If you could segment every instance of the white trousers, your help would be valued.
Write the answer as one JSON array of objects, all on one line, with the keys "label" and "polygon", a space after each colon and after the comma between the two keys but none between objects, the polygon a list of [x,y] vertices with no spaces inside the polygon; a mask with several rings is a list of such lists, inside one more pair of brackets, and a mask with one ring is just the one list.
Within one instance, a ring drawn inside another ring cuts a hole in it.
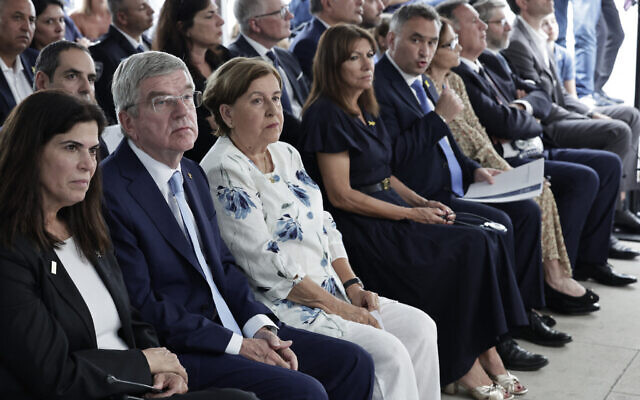
[{"label": "white trousers", "polygon": [[437,332],[435,323],[427,314],[417,308],[391,301],[380,297],[380,312],[385,331],[366,325],[347,321],[347,330],[342,339],[358,344],[370,353],[374,361],[375,375],[373,400],[435,400],[440,399],[439,367],[437,345]]}]

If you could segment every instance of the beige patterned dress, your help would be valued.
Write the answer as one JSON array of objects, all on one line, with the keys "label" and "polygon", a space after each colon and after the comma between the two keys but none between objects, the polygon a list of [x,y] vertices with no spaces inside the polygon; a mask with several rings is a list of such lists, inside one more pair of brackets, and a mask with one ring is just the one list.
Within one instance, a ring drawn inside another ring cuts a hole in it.
[{"label": "beige patterned dress", "polygon": [[[463,112],[458,115],[449,125],[450,129],[460,148],[464,154],[480,163],[484,167],[505,170],[510,168],[509,164],[497,153],[485,129],[481,124],[470,103],[463,80],[456,73],[450,72],[448,76],[448,86],[457,93],[463,102],[464,106]],[[559,216],[555,200],[549,184],[547,183],[544,188],[542,194],[534,199],[541,209],[542,213],[542,243],[543,261],[558,260],[563,269],[571,275],[571,266],[563,239]],[[439,93],[441,88],[436,84]]]}]

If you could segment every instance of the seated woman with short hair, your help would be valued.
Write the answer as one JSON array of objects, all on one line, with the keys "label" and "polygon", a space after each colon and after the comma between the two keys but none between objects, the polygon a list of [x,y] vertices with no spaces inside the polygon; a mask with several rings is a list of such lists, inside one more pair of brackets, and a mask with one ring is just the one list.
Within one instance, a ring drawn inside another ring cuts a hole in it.
[{"label": "seated woman with short hair", "polygon": [[131,309],[122,276],[112,251],[111,239],[101,213],[101,179],[97,170],[98,138],[106,122],[100,107],[59,91],[43,90],[30,95],[11,112],[0,134],[0,199],[0,313],[0,376],[3,398],[22,399],[102,399],[128,394],[203,400],[224,399],[257,399],[252,395],[237,391],[217,390],[181,395],[187,392],[187,375],[176,355],[159,346],[154,328],[140,321],[137,313]]},{"label": "seated woman with short hair", "polygon": [[270,308],[282,321],[292,326],[350,341],[361,346],[372,355],[375,366],[374,399],[439,399],[440,391],[435,323],[425,313],[413,307],[384,298],[364,288],[351,269],[341,237],[330,214],[324,211],[321,190],[307,174],[297,151],[289,145],[279,141],[283,123],[283,113],[280,101],[282,82],[276,70],[270,65],[258,59],[236,58],[224,64],[210,77],[204,96],[204,105],[213,112],[221,136],[201,163],[209,179],[220,231],[237,263],[248,276],[257,298]]}]

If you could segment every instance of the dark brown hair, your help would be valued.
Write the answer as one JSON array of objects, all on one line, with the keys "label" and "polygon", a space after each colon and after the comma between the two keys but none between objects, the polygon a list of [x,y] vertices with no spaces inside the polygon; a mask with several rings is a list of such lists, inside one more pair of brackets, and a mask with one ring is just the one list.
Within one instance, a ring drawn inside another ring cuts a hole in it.
[{"label": "dark brown hair", "polygon": [[[160,12],[155,33],[155,37],[153,43],[153,49],[171,54],[183,60],[187,66],[194,80],[203,80],[208,77],[203,76],[190,60],[189,49],[185,32],[193,26],[195,15],[200,11],[206,8],[211,4],[211,0],[165,0]],[[208,49],[205,54],[205,60],[214,71],[216,68],[230,57],[227,50],[224,47],[220,46],[215,50]]]},{"label": "dark brown hair", "polygon": [[[342,65],[349,57],[353,50],[355,43],[358,39],[366,39],[370,44],[372,49],[376,50],[376,42],[368,31],[354,25],[346,24],[339,24],[327,29],[321,36],[313,62],[313,82],[311,90],[303,109],[303,114],[319,97],[324,96],[328,97],[347,113],[357,115],[359,110],[353,110],[347,102],[346,95],[344,89],[345,83],[341,71]],[[363,91],[358,100],[359,106],[369,113],[377,117],[379,112],[379,107],[372,87]]]},{"label": "dark brown hair", "polygon": [[[0,179],[3,183],[0,187],[0,241],[7,247],[12,245],[18,234],[32,240],[43,252],[58,245],[60,241],[45,230],[42,200],[41,171],[41,159],[45,145],[56,135],[68,132],[78,123],[96,121],[100,133],[106,124],[105,116],[99,107],[59,90],[41,90],[27,97],[10,113],[0,133]],[[58,215],[66,224],[69,231],[73,236],[80,249],[89,260],[93,260],[97,252],[104,254],[111,246],[107,228],[101,213],[101,200],[102,194],[100,170],[97,168],[83,201],[61,209]]]},{"label": "dark brown hair", "polygon": [[282,84],[281,77],[273,66],[262,60],[257,58],[236,57],[228,61],[216,70],[208,80],[204,93],[203,100],[203,104],[212,114],[219,129],[214,133],[218,136],[224,136],[229,134],[231,130],[224,121],[220,113],[220,106],[223,104],[233,105],[239,97],[246,93],[253,81],[266,75],[271,74],[275,76],[282,89]]}]

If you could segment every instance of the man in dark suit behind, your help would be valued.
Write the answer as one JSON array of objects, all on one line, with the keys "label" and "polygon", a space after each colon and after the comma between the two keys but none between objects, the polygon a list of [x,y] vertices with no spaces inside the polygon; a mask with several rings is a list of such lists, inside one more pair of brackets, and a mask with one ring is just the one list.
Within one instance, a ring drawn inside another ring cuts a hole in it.
[{"label": "man in dark suit behind", "polygon": [[310,8],[313,18],[295,32],[295,36],[291,42],[290,49],[298,59],[303,71],[308,77],[312,78],[312,63],[321,34],[329,27],[341,23],[349,23],[357,25],[362,24],[363,6],[364,0],[310,0]]},{"label": "man in dark suit behind", "polygon": [[151,41],[142,34],[153,25],[153,10],[146,0],[109,0],[108,4],[112,17],[112,23],[107,34],[102,37],[99,43],[90,48],[91,54],[95,62],[98,76],[95,84],[96,100],[105,113],[110,124],[116,124],[117,120],[111,92],[112,77],[121,60],[131,55],[151,49]]},{"label": "man in dark suit behind", "polygon": [[[636,282],[635,277],[615,273],[607,263],[608,246],[613,220],[613,213],[620,181],[621,167],[620,159],[614,154],[600,150],[549,148],[545,153],[545,174],[550,177],[561,220],[567,251],[576,275],[593,277],[602,283],[619,286]],[[548,97],[543,91],[519,78],[506,69],[494,54],[486,51],[485,32],[488,26],[479,19],[477,11],[464,0],[448,0],[437,6],[439,12],[453,21],[462,46],[460,65],[453,69],[464,81],[471,104],[488,134],[498,140],[501,144],[498,149],[509,163],[516,166],[529,161],[528,157],[519,155],[514,149],[514,140],[539,138],[543,132],[543,127],[538,121],[547,119],[553,107]]]},{"label": "man in dark suit behind", "polygon": [[129,57],[115,71],[113,92],[119,120],[128,138],[101,164],[105,191],[105,215],[132,302],[141,312],[144,319],[156,326],[161,342],[178,354],[189,375],[189,386],[194,389],[212,386],[232,387],[252,391],[262,399],[323,399],[330,398],[370,399],[373,383],[373,361],[362,348],[348,342],[298,330],[279,323],[273,314],[254,298],[245,277],[235,266],[235,261],[221,238],[205,173],[197,164],[183,157],[183,152],[192,147],[197,136],[196,107],[200,97],[194,94],[193,82],[185,64],[174,56],[159,52],[146,52]]},{"label": "man in dark suit behind", "polygon": [[296,146],[299,134],[301,111],[309,92],[309,83],[297,60],[291,53],[278,47],[278,42],[289,37],[291,33],[290,26],[293,15],[286,6],[282,6],[280,0],[236,0],[234,7],[234,13],[240,27],[240,36],[228,47],[233,57],[260,57],[274,65],[280,74],[283,88],[281,102],[283,107],[284,119],[283,131],[280,140]]},{"label": "man in dark suit behind", "polygon": [[[423,76],[435,52],[438,41],[440,20],[432,7],[420,3],[401,7],[392,18],[388,35],[389,49],[376,65],[374,84],[382,118],[393,141],[393,174],[413,190],[425,197],[443,202],[453,208],[455,212],[470,212],[499,222],[507,227],[508,233],[504,237],[508,247],[515,250],[515,272],[524,304],[528,311],[531,323],[528,331],[538,343],[561,345],[571,340],[570,336],[547,327],[532,309],[544,307],[540,239],[540,210],[532,200],[501,204],[491,206],[463,201],[458,198],[464,193],[455,193],[451,164],[457,163],[462,172],[463,188],[475,181],[491,181],[491,174],[498,171],[483,168],[460,151],[447,125],[462,109],[462,102],[452,90],[444,89],[440,97],[435,89],[433,83]],[[527,352],[509,338],[503,338],[498,348],[507,368],[533,370],[546,365],[547,361],[545,357]],[[426,93],[432,106],[430,111],[425,111],[421,104],[419,90]],[[442,140],[447,142],[452,151],[452,157],[447,157]]]},{"label": "man in dark suit behind", "polygon": [[0,65],[1,69],[0,78],[0,127],[14,106],[32,93],[33,75],[33,68],[37,55],[37,51],[29,48],[35,29],[35,9],[30,0],[1,0],[0,5]]}]

